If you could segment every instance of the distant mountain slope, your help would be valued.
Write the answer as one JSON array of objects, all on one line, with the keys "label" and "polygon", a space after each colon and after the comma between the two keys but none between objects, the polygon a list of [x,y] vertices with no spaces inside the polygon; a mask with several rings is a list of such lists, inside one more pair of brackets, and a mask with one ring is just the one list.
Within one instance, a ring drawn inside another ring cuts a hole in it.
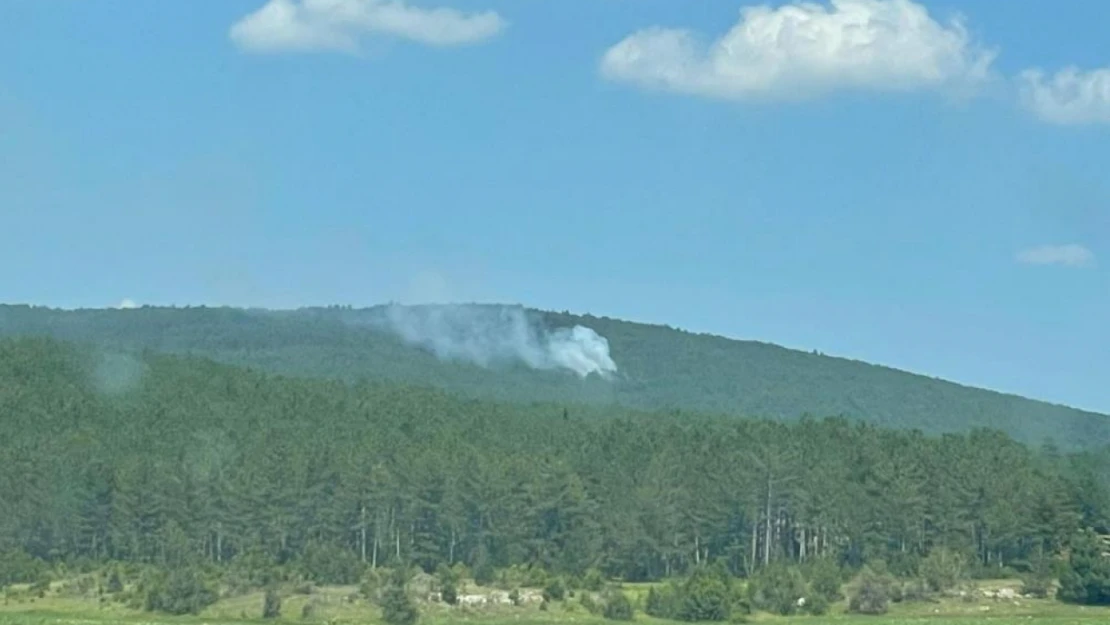
[{"label": "distant mountain slope", "polygon": [[607,338],[620,373],[612,381],[593,375],[583,379],[562,370],[531,370],[523,364],[502,362],[487,368],[463,362],[440,360],[428,350],[412,347],[377,325],[385,309],[316,308],[293,311],[268,311],[221,308],[156,308],[64,311],[22,306],[0,306],[0,335],[40,335],[110,346],[192,353],[223,361],[293,375],[350,379],[383,378],[429,385],[473,395],[518,401],[613,403],[652,410],[667,409],[792,419],[808,414],[819,416],[841,415],[891,427],[914,428],[933,433],[988,427],[1002,430],[1021,440],[1038,443],[1049,438],[1066,447],[1091,447],[1110,443],[1110,416],[974,388],[856,361],[807,353],[760,342],[742,341],[605,318],[527,311],[539,326],[551,328],[585,325]]}]

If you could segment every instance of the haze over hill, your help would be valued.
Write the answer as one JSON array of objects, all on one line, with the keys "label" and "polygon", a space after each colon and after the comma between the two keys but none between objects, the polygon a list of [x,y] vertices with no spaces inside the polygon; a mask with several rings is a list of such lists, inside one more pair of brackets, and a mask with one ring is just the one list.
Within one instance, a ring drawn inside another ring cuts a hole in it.
[{"label": "haze over hill", "polygon": [[46,336],[101,345],[203,355],[221,361],[289,375],[345,379],[384,379],[437,387],[471,396],[523,402],[614,404],[643,409],[705,412],[789,420],[804,416],[845,416],[881,425],[940,433],[985,426],[1002,430],[1021,440],[1037,443],[1050,439],[1069,448],[1110,443],[1110,417],[1099,414],[966,386],[870,364],[749,341],[741,341],[607,318],[537,311],[516,306],[464,305],[447,307],[336,307],[278,311],[202,307],[62,310],[23,306],[0,306],[0,336]]}]

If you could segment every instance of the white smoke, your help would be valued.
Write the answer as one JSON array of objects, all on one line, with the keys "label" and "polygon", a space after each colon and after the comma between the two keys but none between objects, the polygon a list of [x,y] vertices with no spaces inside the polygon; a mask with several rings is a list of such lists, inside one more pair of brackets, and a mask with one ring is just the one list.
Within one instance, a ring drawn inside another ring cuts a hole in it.
[{"label": "white smoke", "polygon": [[566,369],[584,377],[594,373],[607,377],[617,372],[617,365],[610,356],[608,340],[585,326],[546,330],[520,307],[467,305],[439,305],[415,306],[389,305],[380,323],[408,343],[428,349],[441,359],[467,361],[486,367],[499,363],[518,361],[536,369]]}]

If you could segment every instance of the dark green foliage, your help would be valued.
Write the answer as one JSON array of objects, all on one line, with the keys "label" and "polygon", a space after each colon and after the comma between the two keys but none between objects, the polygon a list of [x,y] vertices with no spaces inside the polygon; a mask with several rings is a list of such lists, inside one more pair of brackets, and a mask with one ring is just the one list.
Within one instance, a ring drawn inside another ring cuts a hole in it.
[{"label": "dark green foliage", "polygon": [[442,585],[441,590],[441,596],[443,601],[449,605],[453,605],[457,604],[458,598],[458,589],[454,581],[448,582]]},{"label": "dark green foliage", "polygon": [[553,576],[547,582],[543,589],[543,597],[546,602],[562,601],[566,598],[567,590],[564,580],[561,576]]},{"label": "dark green foliage", "polygon": [[1092,531],[1086,531],[1074,537],[1071,541],[1067,565],[1060,578],[1060,585],[1057,596],[1060,600],[1071,603],[1089,605],[1110,605],[1110,550],[1104,540]]},{"label": "dark green foliage", "polygon": [[388,579],[383,579],[379,571],[373,570],[367,572],[364,576],[359,587],[359,594],[365,599],[372,602],[377,602],[380,596],[380,592]]},{"label": "dark green foliage", "polygon": [[582,578],[581,583],[581,588],[595,592],[601,591],[604,587],[605,581],[603,574],[596,568],[590,568]]},{"label": "dark green foliage", "polygon": [[808,591],[806,582],[799,568],[780,564],[775,564],[761,571],[750,580],[748,590],[752,606],[758,609],[783,615],[790,615],[799,611],[799,599],[807,599]]},{"label": "dark green foliage", "polygon": [[41,559],[33,557],[22,550],[11,550],[5,553],[0,553],[0,588],[13,584],[24,583],[32,584],[48,578],[48,567]]},{"label": "dark green foliage", "polygon": [[803,568],[803,573],[808,583],[810,592],[806,594],[807,599],[812,600],[816,595],[822,598],[828,603],[840,601],[843,597],[841,590],[843,582],[842,571],[831,559],[819,559],[809,563]]},{"label": "dark green foliage", "polygon": [[496,578],[496,571],[492,563],[488,561],[483,561],[474,569],[474,579],[477,584],[483,586],[489,586],[493,584]]},{"label": "dark green foliage", "polygon": [[645,601],[645,612],[651,616],[662,619],[675,619],[679,611],[680,597],[680,591],[672,582],[664,585],[650,588]]},{"label": "dark green foliage", "polygon": [[887,574],[878,573],[866,568],[861,573],[850,596],[849,605],[849,611],[861,614],[877,615],[884,614],[888,611],[896,581]]},{"label": "dark green foliage", "polygon": [[592,593],[588,592],[582,592],[579,598],[579,602],[585,610],[591,614],[597,614],[604,609],[604,604],[599,604],[595,599]]},{"label": "dark green foliage", "polygon": [[628,597],[621,590],[611,590],[605,594],[603,615],[605,619],[620,621],[629,621],[633,620],[634,612],[632,604]]},{"label": "dark green foliage", "polygon": [[514,588],[508,593],[508,598],[514,607],[519,607],[522,602],[521,594],[518,588]]},{"label": "dark green foliage", "polygon": [[[470,364],[440,361],[426,351],[405,345],[398,337],[374,328],[388,314],[385,307],[358,310],[342,307],[267,312],[204,307],[66,311],[22,306],[0,306],[0,332],[10,335],[50,336],[119,348],[150,349],[203,355],[232,364],[250,366],[284,374],[352,380],[372,378],[435,386],[477,397],[524,402],[619,404],[640,409],[676,409],[737,415],[755,414],[790,420],[804,414],[846,415],[875,424],[918,429],[934,434],[980,427],[1001,428],[1022,441],[1038,443],[1051,437],[1066,447],[1093,448],[1110,443],[1110,421],[1105,416],[960,385],[851,360],[817,355],[752,341],[740,341],[599,317],[520,311],[545,327],[586,325],[606,337],[623,374],[621,381],[581,380],[562,372],[536,371],[507,363],[492,373]],[[111,387],[126,388],[131,368],[112,366]],[[478,313],[501,307],[475,306]]]},{"label": "dark green foliage", "polygon": [[111,594],[115,594],[123,591],[124,587],[118,568],[113,567],[108,576],[106,591]]},{"label": "dark green foliage", "polygon": [[722,621],[728,619],[732,605],[732,594],[730,588],[730,579],[716,570],[701,568],[696,570],[681,588],[681,592],[678,599],[675,617],[679,620],[691,622]]},{"label": "dark green foliage", "polygon": [[951,549],[941,547],[931,551],[920,563],[920,572],[933,591],[942,592],[954,588],[967,577],[967,561],[963,555]]},{"label": "dark green foliage", "polygon": [[455,605],[458,600],[458,590],[457,586],[458,582],[456,575],[449,568],[441,567],[441,572],[439,576],[440,592],[442,600],[449,605]]},{"label": "dark green foliage", "polygon": [[383,590],[380,602],[383,620],[389,625],[414,625],[420,616],[415,603],[407,594],[406,585],[409,578],[408,574],[404,569],[399,567],[392,572]]},{"label": "dark green foliage", "polygon": [[282,599],[278,589],[271,588],[266,590],[264,597],[262,616],[265,619],[270,619],[279,618],[281,614],[281,609]]},{"label": "dark green foliage", "polygon": [[365,566],[351,550],[342,548],[333,544],[314,542],[307,544],[299,563],[300,572],[306,578],[321,584],[346,585],[358,583],[362,577]]},{"label": "dark green foliage", "polygon": [[826,614],[830,606],[829,600],[824,596],[820,594],[813,594],[805,598],[804,603],[800,609],[807,614],[818,616]]},{"label": "dark green foliage", "polygon": [[303,605],[301,612],[301,618],[304,620],[310,620],[314,618],[316,614],[317,605],[315,601],[310,600]]},{"label": "dark green foliage", "polygon": [[[551,577],[580,578],[582,587],[596,587],[600,578],[648,581],[689,576],[710,562],[758,577],[774,565],[829,560],[857,566],[948,548],[983,566],[1026,562],[1036,553],[1060,554],[1076,529],[1104,524],[1110,510],[1108,453],[1032,450],[997,432],[984,430],[936,438],[833,418],[782,423],[678,414],[574,407],[571,427],[562,419],[563,405],[515,405],[463,400],[438,391],[374,382],[354,383],[275,377],[194,358],[142,354],[142,382],[126,392],[104,393],[87,371],[97,363],[95,352],[44,340],[0,341],[0,546],[14,557],[0,561],[0,575],[23,578],[67,562],[73,572],[117,562],[129,581],[142,579],[143,567],[202,571],[234,595],[280,583],[357,583],[363,570],[409,564],[433,571],[441,564],[470,567],[477,581],[489,586],[502,570],[501,587],[546,587]],[[832,583],[804,569],[814,593],[831,594]],[[141,606],[147,590],[130,585],[119,600]],[[680,595],[664,610],[679,614]],[[363,596],[380,600],[376,583]]]},{"label": "dark green foliage", "polygon": [[218,597],[214,589],[205,579],[201,571],[191,568],[181,568],[172,570],[164,576],[159,575],[152,579],[146,589],[146,596],[144,608],[148,611],[162,612],[175,615],[198,614],[206,607],[216,601]]}]

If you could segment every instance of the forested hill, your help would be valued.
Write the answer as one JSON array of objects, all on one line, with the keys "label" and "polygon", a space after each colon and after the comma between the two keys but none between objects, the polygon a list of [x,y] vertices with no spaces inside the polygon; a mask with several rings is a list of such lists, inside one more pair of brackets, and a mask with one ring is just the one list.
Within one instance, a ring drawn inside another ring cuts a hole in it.
[{"label": "forested hill", "polygon": [[583,380],[568,372],[532,370],[520,363],[503,363],[487,368],[465,362],[441,360],[367,321],[381,316],[382,309],[319,308],[294,311],[271,311],[194,307],[66,311],[22,306],[0,306],[0,335],[41,335],[85,342],[199,354],[219,361],[293,375],[345,379],[391,379],[499,400],[615,404],[641,409],[693,411],[784,419],[838,415],[891,427],[920,429],[928,433],[962,431],[975,427],[996,428],[1026,442],[1053,440],[1064,447],[1087,447],[1110,443],[1110,417],[1094,413],[970,387],[861,362],[798,351],[760,342],[742,341],[605,318],[527,311],[546,329],[583,324],[607,338],[620,373],[609,381],[593,375]]},{"label": "forested hill", "polygon": [[996,567],[1024,562],[1039,554],[1058,553],[1079,528],[1105,529],[1109,511],[1106,452],[1069,454],[1031,449],[989,430],[937,438],[834,419],[793,423],[639,413],[614,407],[564,412],[560,406],[507,404],[460,399],[442,391],[379,383],[353,384],[267,375],[196,358],[151,354],[142,357],[76,349],[49,339],[0,340],[0,554],[22,553],[54,561],[127,561],[173,568],[208,562],[254,575],[280,563],[320,583],[356,584],[368,565],[413,562],[426,570],[461,562],[475,570],[535,564],[550,572],[578,575],[595,566],[611,577],[642,581],[687,572],[698,562],[724,561],[735,574],[822,555],[853,566],[880,559],[906,575],[917,569],[917,559],[939,547],[958,550],[982,565]]}]

